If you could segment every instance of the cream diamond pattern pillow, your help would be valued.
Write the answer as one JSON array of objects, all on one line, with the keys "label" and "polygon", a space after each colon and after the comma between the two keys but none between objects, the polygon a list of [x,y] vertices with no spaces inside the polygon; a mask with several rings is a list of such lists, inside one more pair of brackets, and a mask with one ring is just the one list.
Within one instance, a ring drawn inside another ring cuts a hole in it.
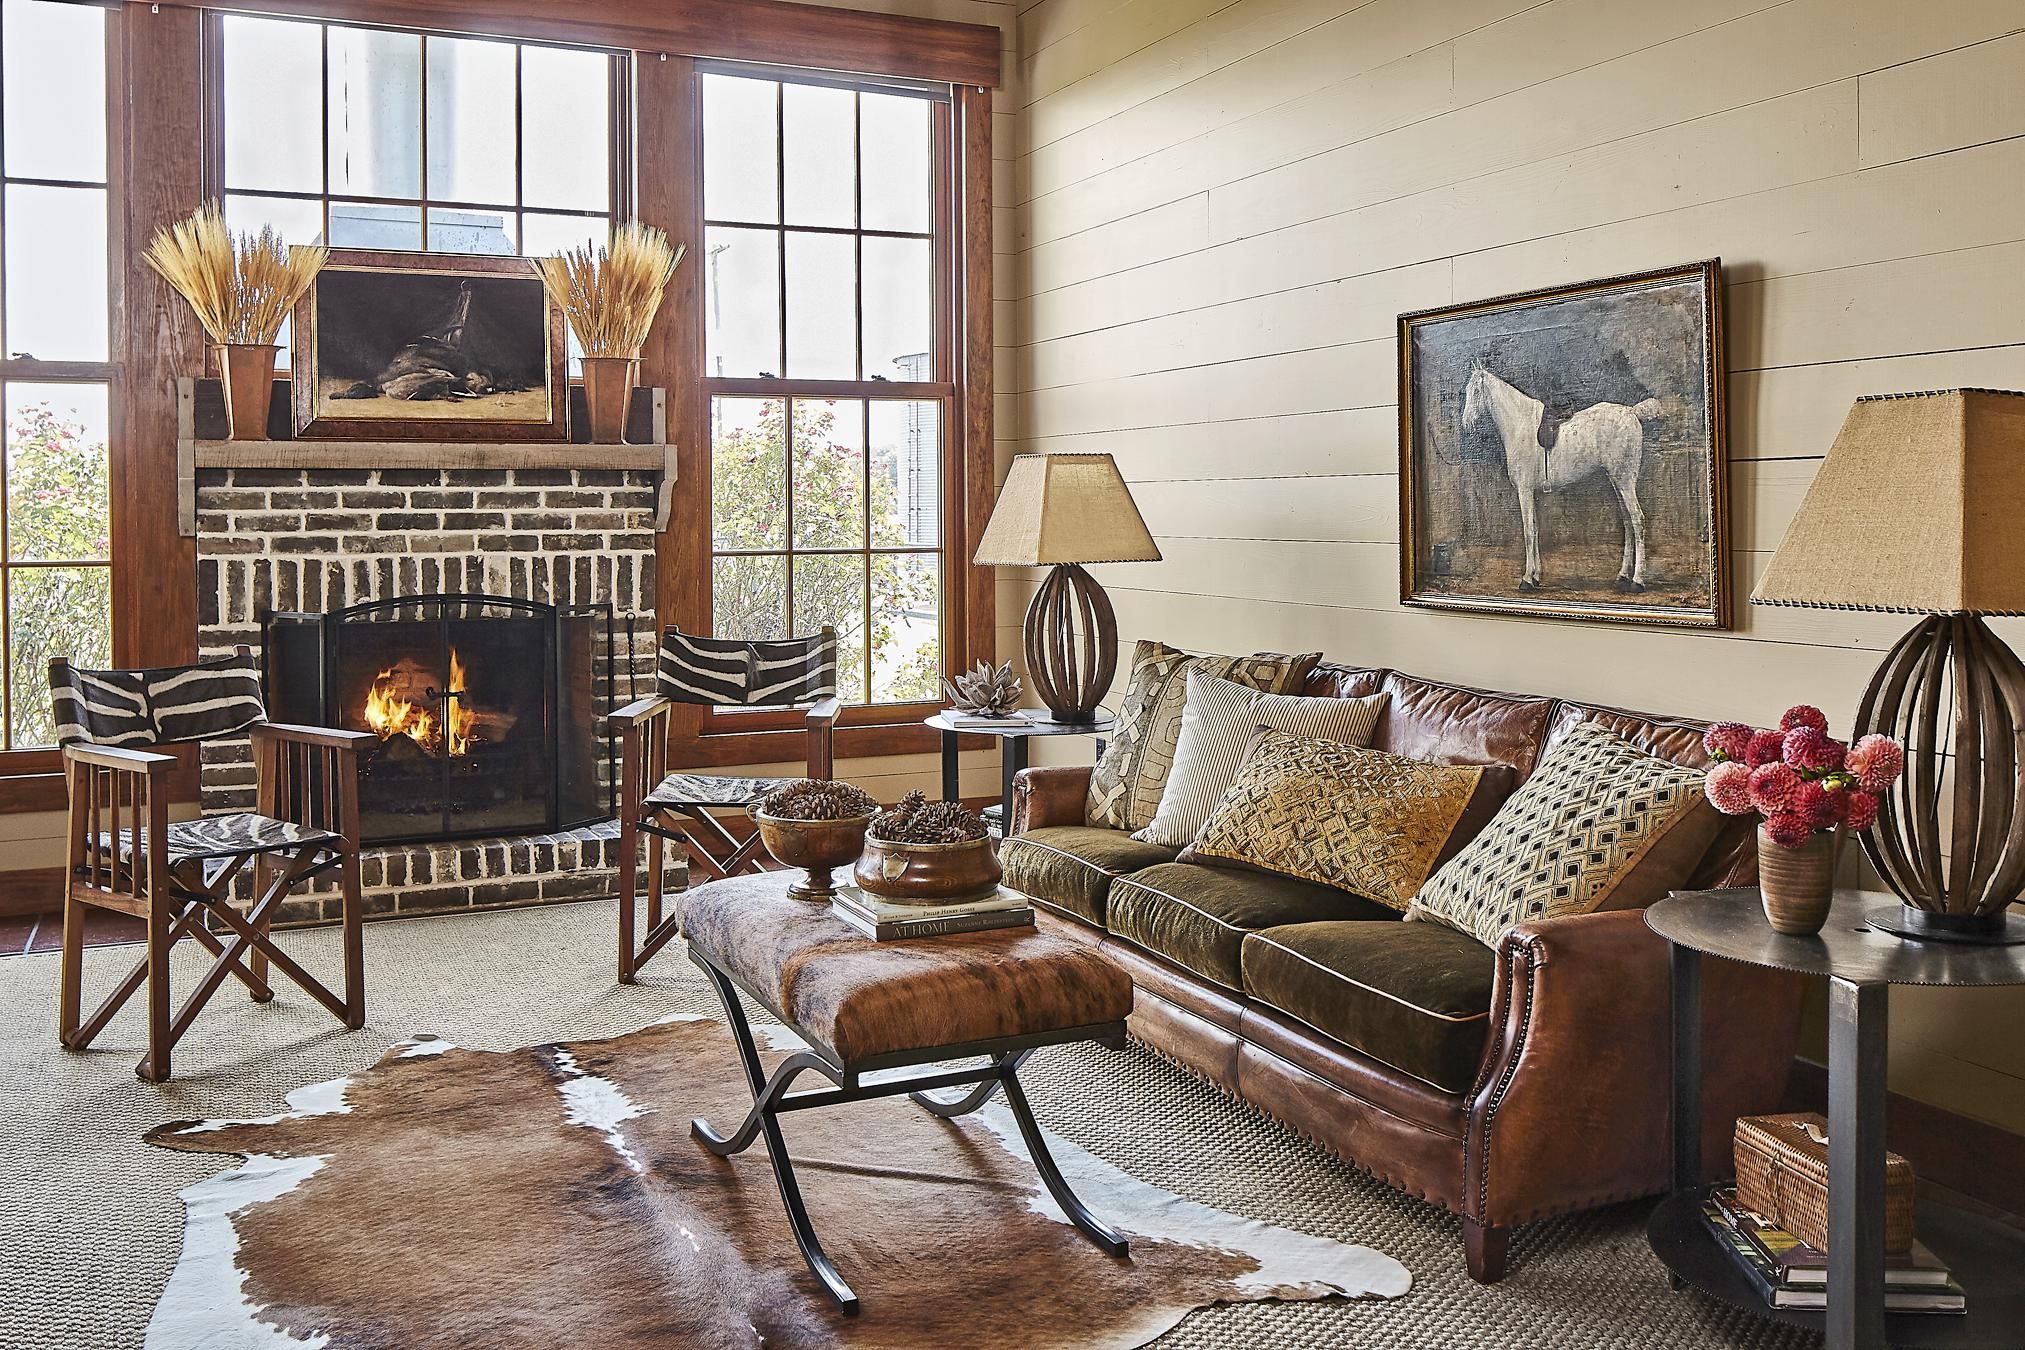
[{"label": "cream diamond pattern pillow", "polygon": [[1655,845],[1691,815],[1704,798],[1703,773],[1648,754],[1596,723],[1582,723],[1567,734],[1478,836],[1439,869],[1415,898],[1408,917],[1443,923],[1494,947],[1507,929],[1521,922],[1597,911]]}]

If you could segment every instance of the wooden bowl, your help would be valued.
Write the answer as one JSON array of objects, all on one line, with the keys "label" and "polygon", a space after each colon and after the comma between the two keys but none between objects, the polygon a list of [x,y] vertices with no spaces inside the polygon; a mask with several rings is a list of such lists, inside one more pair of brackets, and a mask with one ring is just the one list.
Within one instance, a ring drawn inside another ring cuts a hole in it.
[{"label": "wooden bowl", "polygon": [[788,886],[789,896],[807,901],[826,902],[835,896],[834,870],[855,860],[864,846],[866,829],[875,812],[840,819],[800,820],[778,817],[756,810],[752,813],[764,845],[773,858],[785,866],[805,869],[805,879]]},{"label": "wooden bowl", "polygon": [[1001,869],[990,838],[942,844],[893,843],[867,834],[854,871],[855,880],[864,891],[895,903],[938,904],[992,893],[1001,880]]}]

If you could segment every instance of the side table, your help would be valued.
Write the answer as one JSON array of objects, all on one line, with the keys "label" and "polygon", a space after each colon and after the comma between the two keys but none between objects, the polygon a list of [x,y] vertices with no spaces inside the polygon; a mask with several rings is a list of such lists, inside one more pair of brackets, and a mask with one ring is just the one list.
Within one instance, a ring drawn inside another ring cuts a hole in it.
[{"label": "side table", "polygon": [[1114,716],[1101,711],[1090,722],[1066,723],[1053,720],[1045,709],[1025,710],[992,726],[954,725],[943,712],[924,718],[925,724],[941,732],[941,769],[942,795],[945,800],[960,800],[960,783],[958,753],[959,737],[966,734],[986,735],[1000,739],[1002,787],[1000,837],[1011,828],[1014,775],[1028,766],[1028,738],[1049,736],[1090,735],[1099,737],[1098,756],[1102,755],[1102,737],[1116,726]]},{"label": "side table", "polygon": [[[1653,1213],[1647,1229],[1653,1250],[1679,1283],[1780,1322],[1825,1331],[1830,1350],[1880,1350],[1884,1347],[2017,1347],[2025,1342],[2025,1232],[1935,1201],[1921,1199],[1915,1215],[1919,1236],[1953,1272],[1968,1294],[1966,1315],[1885,1313],[1883,1237],[1888,994],[1892,984],[1962,987],[2025,984],[2025,948],[1909,941],[1866,927],[1864,911],[1891,897],[1839,890],[1821,933],[1803,937],[1778,934],[1765,920],[1756,888],[1672,894],[1646,910],[1647,925],[1670,943],[1673,1095],[1672,1192]],[[1772,1309],[1709,1231],[1699,1212],[1709,1188],[1701,1177],[1701,959],[1705,954],[1829,979],[1829,1264],[1827,1312]]]}]

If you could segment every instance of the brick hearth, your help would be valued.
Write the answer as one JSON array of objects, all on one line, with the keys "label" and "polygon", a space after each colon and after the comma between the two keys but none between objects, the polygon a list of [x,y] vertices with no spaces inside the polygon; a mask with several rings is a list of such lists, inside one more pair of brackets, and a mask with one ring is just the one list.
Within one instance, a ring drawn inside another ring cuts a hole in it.
[{"label": "brick hearth", "polygon": [[[658,473],[631,469],[205,469],[197,470],[199,645],[204,656],[223,655],[240,643],[259,649],[265,617],[275,611],[323,612],[370,600],[437,593],[480,592],[559,605],[609,603],[614,608],[613,649],[604,655],[619,703],[650,690],[653,673],[654,515]],[[617,826],[605,823],[558,834],[370,848],[361,860],[369,914],[407,914],[583,898],[614,893]],[[254,789],[250,749],[244,739],[207,746],[201,766],[201,805],[206,812],[249,809]],[[334,881],[288,901],[283,922],[313,922],[335,918]]]}]

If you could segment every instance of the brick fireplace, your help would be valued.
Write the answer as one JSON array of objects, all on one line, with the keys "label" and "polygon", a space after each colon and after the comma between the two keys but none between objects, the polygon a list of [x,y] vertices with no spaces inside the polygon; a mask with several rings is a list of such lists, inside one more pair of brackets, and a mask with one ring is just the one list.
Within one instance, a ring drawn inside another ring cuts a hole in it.
[{"label": "brick fireplace", "polygon": [[[651,690],[656,636],[653,623],[655,518],[659,469],[564,467],[205,467],[200,459],[194,470],[200,651],[209,657],[243,644],[260,651],[268,622],[275,614],[318,615],[400,598],[483,594],[567,610],[609,607],[612,622],[584,644],[592,669],[585,673],[600,746],[611,708]],[[496,835],[368,847],[361,862],[369,913],[406,914],[610,895],[617,871],[616,826],[603,821],[552,831],[504,828]],[[250,749],[238,741],[207,746],[201,766],[201,806],[206,812],[251,808],[254,786]],[[335,892],[326,886],[289,901],[284,921],[309,922],[335,917]],[[609,755],[597,763],[598,787],[608,789],[613,766]],[[590,447],[555,447],[577,463],[595,454]]]}]

